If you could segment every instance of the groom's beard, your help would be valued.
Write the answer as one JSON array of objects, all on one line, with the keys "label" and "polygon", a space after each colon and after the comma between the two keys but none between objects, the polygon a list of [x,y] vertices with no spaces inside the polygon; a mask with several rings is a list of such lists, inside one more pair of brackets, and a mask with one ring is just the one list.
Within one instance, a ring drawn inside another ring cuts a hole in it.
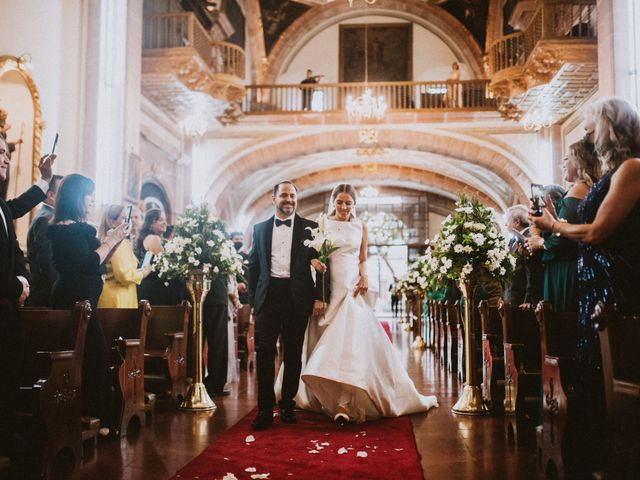
[{"label": "groom's beard", "polygon": [[277,207],[278,212],[287,217],[293,215],[291,214],[295,213],[296,206],[297,205],[288,203],[289,204],[282,204]]}]

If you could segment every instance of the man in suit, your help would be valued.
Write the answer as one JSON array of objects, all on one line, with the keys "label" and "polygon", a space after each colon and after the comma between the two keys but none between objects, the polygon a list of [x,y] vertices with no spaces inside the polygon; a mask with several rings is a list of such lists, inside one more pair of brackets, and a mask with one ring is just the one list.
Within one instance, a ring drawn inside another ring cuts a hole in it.
[{"label": "man in suit", "polygon": [[27,302],[29,306],[38,307],[50,307],[50,295],[53,284],[58,276],[53,264],[50,243],[47,237],[47,230],[54,213],[57,189],[63,177],[59,175],[53,175],[44,202],[30,225],[27,238],[27,256],[29,261],[32,278],[31,292]]},{"label": "man in suit", "polygon": [[542,299],[543,273],[541,265],[539,251],[534,256],[530,255],[526,248],[525,242],[531,236],[528,218],[528,208],[523,205],[516,205],[508,208],[506,225],[511,234],[511,238],[508,243],[509,251],[517,258],[512,279],[507,283],[504,295],[505,299],[513,305],[522,308],[532,308]]},{"label": "man in suit", "polygon": [[[13,200],[6,201],[0,198],[0,453],[7,452],[10,446],[10,424],[11,414],[16,405],[23,339],[23,331],[20,321],[18,309],[28,298],[30,290],[27,270],[24,257],[17,240],[12,221],[25,215],[44,199],[52,174],[52,165],[56,155],[46,155],[40,161],[41,180],[19,197]],[[9,166],[8,147],[4,139],[0,137],[0,182],[7,178]]]},{"label": "man in suit", "polygon": [[[272,198],[276,214],[264,222],[255,225],[253,229],[253,242],[248,264],[249,301],[255,315],[258,391],[258,414],[252,424],[253,430],[262,430],[272,426],[275,401],[274,383],[275,369],[274,364],[278,335],[282,335],[284,355],[283,366],[284,370],[280,406],[282,423],[296,423],[294,398],[298,390],[302,365],[301,359],[304,336],[309,316],[323,314],[326,305],[323,301],[323,290],[321,282],[314,283],[311,271],[311,261],[318,253],[304,245],[304,240],[312,238],[308,227],[317,228],[316,223],[298,216],[295,212],[297,205],[297,189],[293,183],[286,181],[274,186]],[[325,298],[329,298],[328,288],[325,284]]]}]

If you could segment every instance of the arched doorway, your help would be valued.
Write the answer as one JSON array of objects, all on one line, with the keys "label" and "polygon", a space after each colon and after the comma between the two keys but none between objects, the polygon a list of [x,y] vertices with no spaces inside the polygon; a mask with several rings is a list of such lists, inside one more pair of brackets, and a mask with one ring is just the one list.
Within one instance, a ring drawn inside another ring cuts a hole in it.
[{"label": "arched doorway", "polygon": [[144,212],[154,208],[164,210],[168,223],[172,223],[171,214],[171,205],[167,194],[163,186],[155,179],[145,179],[141,188],[140,197]]}]

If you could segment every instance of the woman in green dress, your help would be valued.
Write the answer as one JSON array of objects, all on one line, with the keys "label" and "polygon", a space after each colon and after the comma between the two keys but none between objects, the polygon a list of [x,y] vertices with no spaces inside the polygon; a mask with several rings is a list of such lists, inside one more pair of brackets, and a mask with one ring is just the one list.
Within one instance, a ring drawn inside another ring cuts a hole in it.
[{"label": "woman in green dress", "polygon": [[[527,240],[527,247],[530,252],[544,248],[542,259],[545,268],[544,273],[544,300],[552,303],[554,310],[558,312],[578,312],[577,260],[578,256],[578,243],[563,237],[556,236],[550,232],[543,232],[541,236],[534,235]],[[581,222],[577,211],[578,205],[585,197],[593,184],[599,178],[599,163],[594,151],[585,141],[580,141],[570,145],[568,156],[564,158],[562,167],[564,180],[572,184],[565,196],[555,203],[549,200],[545,203],[555,211],[558,221],[576,224]]]}]

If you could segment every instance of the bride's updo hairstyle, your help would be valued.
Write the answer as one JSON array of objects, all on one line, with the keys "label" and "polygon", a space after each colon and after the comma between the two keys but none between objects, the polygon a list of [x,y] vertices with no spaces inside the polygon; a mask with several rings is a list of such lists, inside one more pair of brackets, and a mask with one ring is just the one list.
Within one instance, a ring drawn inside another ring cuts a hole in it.
[{"label": "bride's updo hairstyle", "polygon": [[[357,202],[357,194],[355,188],[350,184],[338,184],[333,190],[330,197],[329,216],[332,216],[336,214],[334,204],[337,197],[340,193],[345,193],[352,197],[354,204],[354,208]],[[355,218],[354,214],[352,212],[350,217]]]}]

